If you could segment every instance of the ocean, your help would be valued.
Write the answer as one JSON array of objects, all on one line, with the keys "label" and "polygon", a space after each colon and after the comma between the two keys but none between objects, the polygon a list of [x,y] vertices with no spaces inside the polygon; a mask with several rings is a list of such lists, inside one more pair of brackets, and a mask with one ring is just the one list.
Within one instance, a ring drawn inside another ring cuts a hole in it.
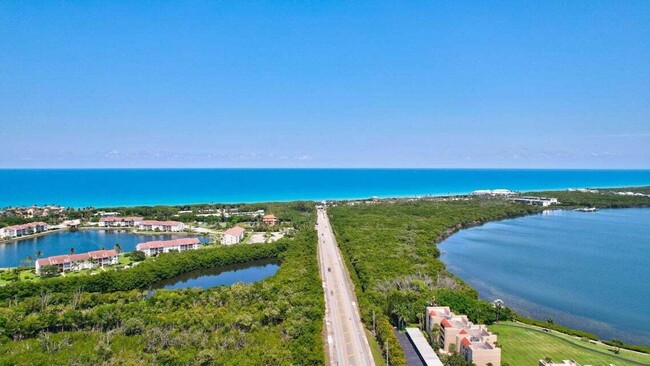
[{"label": "ocean", "polygon": [[502,188],[520,191],[594,187],[612,187],[650,185],[650,170],[525,170],[503,169],[86,169],[26,170],[4,169],[0,171],[0,206],[56,204],[75,208],[91,206],[104,207],[169,204],[216,203],[243,203],[275,201],[341,199],[427,195],[464,194],[480,189],[493,189]]},{"label": "ocean", "polygon": [[593,213],[555,210],[536,215],[488,223],[482,226],[460,231],[440,244],[441,258],[449,270],[478,290],[481,298],[490,301],[501,299],[520,314],[542,320],[552,318],[555,323],[594,333],[604,339],[620,339],[630,343],[650,345],[650,234],[650,208],[627,208],[623,209],[606,209]]}]

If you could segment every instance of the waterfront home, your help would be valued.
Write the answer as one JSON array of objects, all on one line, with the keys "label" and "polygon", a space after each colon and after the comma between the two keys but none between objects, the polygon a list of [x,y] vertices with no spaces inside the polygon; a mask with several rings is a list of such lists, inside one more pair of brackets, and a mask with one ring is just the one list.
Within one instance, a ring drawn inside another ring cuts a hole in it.
[{"label": "waterfront home", "polygon": [[485,325],[472,323],[465,315],[457,315],[450,311],[450,307],[427,307],[426,311],[425,324],[426,329],[431,335],[433,340],[440,345],[441,353],[448,353],[455,350],[466,360],[473,362],[476,366],[497,365],[501,365],[501,349],[496,346],[497,336],[489,331]]},{"label": "waterfront home", "polygon": [[279,219],[275,216],[272,214],[268,214],[270,215],[264,215],[262,220],[264,224],[268,225],[273,226],[279,223]]},{"label": "waterfront home", "polygon": [[581,366],[576,361],[570,360],[564,360],[561,362],[548,361],[542,360],[540,358],[538,366]]},{"label": "waterfront home", "polygon": [[244,228],[237,226],[234,227],[229,229],[225,231],[221,240],[221,243],[225,245],[237,244],[238,243],[244,238],[245,230]]},{"label": "waterfront home", "polygon": [[139,225],[143,221],[143,217],[128,217],[108,216],[104,216],[99,221],[99,227],[135,227]]},{"label": "waterfront home", "polygon": [[79,270],[118,264],[118,253],[114,250],[100,250],[84,253],[65,255],[51,256],[51,257],[39,259],[35,262],[35,271],[37,275],[40,275],[40,269],[44,266],[56,266],[60,272],[64,272],[73,270],[77,271]]},{"label": "waterfront home", "polygon": [[141,251],[147,256],[151,256],[172,251],[182,252],[183,251],[199,249],[200,245],[200,242],[198,238],[180,238],[180,239],[157,241],[152,241],[140,243],[136,245],[136,250]]},{"label": "waterfront home", "polygon": [[185,230],[185,224],[181,222],[173,221],[144,220],[137,225],[140,230],[153,231],[179,232]]},{"label": "waterfront home", "polygon": [[12,238],[35,234],[43,232],[48,229],[48,225],[43,222],[33,222],[31,223],[16,225],[8,226],[4,228],[0,229],[0,237],[7,238]]},{"label": "waterfront home", "polygon": [[558,202],[557,198],[537,197],[532,197],[528,196],[530,197],[522,197],[513,199],[514,202],[536,206],[541,206],[545,207],[549,206],[553,204],[558,204]]}]

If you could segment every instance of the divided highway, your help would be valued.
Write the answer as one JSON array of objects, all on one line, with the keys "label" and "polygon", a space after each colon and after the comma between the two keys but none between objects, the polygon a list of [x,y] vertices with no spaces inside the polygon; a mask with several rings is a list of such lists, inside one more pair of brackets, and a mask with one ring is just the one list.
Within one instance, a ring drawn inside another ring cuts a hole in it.
[{"label": "divided highway", "polygon": [[369,345],[356,302],[352,284],[339,250],[325,210],[319,208],[317,222],[319,263],[326,303],[326,309],[325,318],[330,364],[339,366],[348,365],[375,365],[371,354]]}]

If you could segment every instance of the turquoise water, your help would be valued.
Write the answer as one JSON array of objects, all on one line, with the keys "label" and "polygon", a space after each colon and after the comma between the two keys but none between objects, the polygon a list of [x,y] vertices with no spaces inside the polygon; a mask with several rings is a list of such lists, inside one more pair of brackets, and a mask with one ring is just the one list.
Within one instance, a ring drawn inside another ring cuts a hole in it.
[{"label": "turquoise water", "polygon": [[152,289],[165,289],[172,290],[186,288],[201,288],[205,289],[217,286],[228,286],[238,282],[251,283],[260,281],[275,274],[278,270],[280,265],[278,260],[271,259],[267,260],[262,260],[239,264],[192,271],[172,278],[160,281],[152,285]]},{"label": "turquoise water", "polygon": [[[19,266],[21,260],[29,256],[35,257],[38,250],[42,252],[42,257],[65,254],[69,254],[70,248],[74,248],[76,253],[98,250],[102,248],[112,249],[118,242],[124,252],[135,250],[136,245],[141,242],[156,240],[167,240],[185,237],[185,236],[166,234],[149,235],[137,234],[127,231],[105,230],[81,230],[74,232],[58,232],[32,238],[8,242],[0,245],[0,268],[13,267]],[[205,242],[206,238],[198,237]]]},{"label": "turquoise water", "polygon": [[605,339],[617,338],[635,344],[650,345],[650,208],[608,209],[591,214],[572,211],[552,211],[537,215],[489,223],[482,226],[461,231],[441,243],[442,259],[450,270],[478,290],[481,297],[491,301],[498,297],[521,314],[543,320],[551,317],[556,323],[592,332]]},{"label": "turquoise water", "polygon": [[260,202],[273,201],[338,199],[420,195],[439,195],[451,193],[466,193],[479,189],[492,189],[501,188],[524,191],[531,190],[562,189],[576,187],[610,187],[650,185],[650,170],[540,170],[422,169],[125,169],[103,170],[8,170],[0,170],[0,206],[42,204],[57,204],[74,207],[94,206],[99,207],[165,204]]}]

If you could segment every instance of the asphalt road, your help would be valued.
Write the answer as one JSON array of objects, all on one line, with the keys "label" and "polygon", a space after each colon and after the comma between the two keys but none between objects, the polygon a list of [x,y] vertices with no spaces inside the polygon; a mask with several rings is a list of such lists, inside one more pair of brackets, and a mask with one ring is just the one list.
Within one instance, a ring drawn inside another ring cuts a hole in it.
[{"label": "asphalt road", "polygon": [[375,365],[360,317],[351,281],[340,253],[325,210],[319,208],[317,222],[319,262],[326,303],[326,312],[325,316],[330,365]]}]

